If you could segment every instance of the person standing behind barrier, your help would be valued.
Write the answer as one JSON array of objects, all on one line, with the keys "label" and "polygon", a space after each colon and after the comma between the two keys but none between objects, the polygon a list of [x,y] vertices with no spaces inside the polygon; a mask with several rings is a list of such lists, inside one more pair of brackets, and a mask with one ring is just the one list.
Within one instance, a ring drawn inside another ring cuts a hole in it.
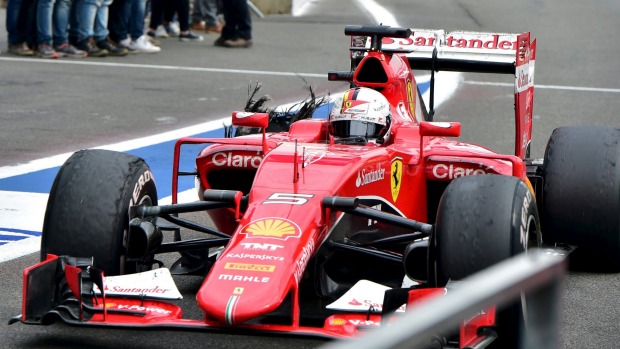
[{"label": "person standing behind barrier", "polygon": [[191,15],[192,21],[190,29],[195,30],[204,30],[208,34],[212,33],[221,34],[222,26],[218,18],[218,14],[219,8],[217,0],[194,0],[192,13]]},{"label": "person standing behind barrier", "polygon": [[108,20],[109,7],[113,0],[74,0],[70,14],[70,38],[72,42],[78,49],[86,51],[90,57],[104,57],[108,55],[123,56],[129,52],[126,48],[118,46],[109,40]]},{"label": "person standing behind barrier", "polygon": [[[68,43],[68,33],[67,31],[71,0],[39,0],[37,6],[37,40],[38,44],[36,53],[39,57],[46,58],[68,57],[73,58],[84,58],[88,55],[85,51],[79,50]],[[54,45],[52,48],[52,41]]]},{"label": "person standing behind barrier", "polygon": [[[130,51],[149,53],[156,53],[161,51],[161,49],[150,42],[147,35],[144,32],[144,24],[146,4],[146,0],[126,0],[125,4],[125,18],[127,25],[124,33],[120,32],[115,33],[117,42],[122,46],[126,48]],[[123,29],[119,25],[117,29]],[[115,16],[115,20],[117,20],[117,13]]]},{"label": "person standing behind barrier", "polygon": [[162,23],[162,19],[166,20],[164,16],[165,11],[169,12],[168,16],[173,17],[176,12],[179,22],[180,32],[178,36],[180,40],[185,42],[192,41],[203,41],[203,36],[194,34],[190,31],[189,16],[189,0],[151,0],[152,8],[148,35],[152,37],[156,37],[156,28]]},{"label": "person standing behind barrier", "polygon": [[[127,28],[125,10],[125,4],[126,0],[115,0],[109,5],[108,22],[109,38],[115,43],[120,46],[119,42],[127,37]],[[132,49],[128,51],[132,54]]]},{"label": "person standing behind barrier", "polygon": [[252,44],[252,21],[247,0],[224,0],[222,3],[222,7],[225,23],[222,29],[221,36],[214,42],[215,46],[234,48],[249,48]]},{"label": "person standing behind barrier", "polygon": [[13,54],[21,56],[30,56],[34,55],[34,51],[29,47],[27,41],[28,23],[27,16],[21,12],[28,11],[26,7],[26,2],[32,2],[32,0],[9,0],[6,9],[6,26],[8,37],[8,51]]}]

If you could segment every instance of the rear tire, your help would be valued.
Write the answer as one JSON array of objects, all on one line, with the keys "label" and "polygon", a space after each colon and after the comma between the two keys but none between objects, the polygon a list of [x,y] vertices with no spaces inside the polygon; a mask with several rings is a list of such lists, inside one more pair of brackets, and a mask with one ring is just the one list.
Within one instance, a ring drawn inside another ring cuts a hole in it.
[{"label": "rear tire", "polygon": [[[435,232],[431,242],[432,246],[429,250],[434,254],[431,261],[430,279],[435,282],[435,286],[442,287],[450,280],[460,280],[533,247],[539,247],[542,242],[537,208],[532,194],[526,185],[517,177],[494,175],[477,175],[458,178],[451,182],[446,189],[439,204]],[[498,339],[492,345],[496,348],[519,348],[519,329],[523,327],[523,316],[521,300],[503,309],[498,309],[497,318]]]},{"label": "rear tire", "polygon": [[549,140],[545,153],[543,168],[544,187],[541,217],[546,238],[551,242],[560,242],[578,246],[575,253],[571,254],[571,265],[576,268],[597,271],[620,271],[620,130],[602,126],[572,126],[555,129]]},{"label": "rear tire", "polygon": [[83,150],[75,153],[60,168],[51,189],[44,219],[41,247],[41,260],[45,259],[48,253],[78,257],[94,257],[95,266],[104,271],[105,275],[118,275],[132,273],[141,270],[141,264],[137,262],[128,262],[126,258],[128,225],[129,221],[128,206],[138,204],[157,205],[157,193],[153,175],[143,159],[127,154],[103,150]]}]

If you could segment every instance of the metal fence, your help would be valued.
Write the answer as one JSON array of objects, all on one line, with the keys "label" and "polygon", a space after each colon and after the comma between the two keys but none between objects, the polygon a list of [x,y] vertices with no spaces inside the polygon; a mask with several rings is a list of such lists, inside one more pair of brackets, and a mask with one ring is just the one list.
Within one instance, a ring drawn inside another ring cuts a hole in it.
[{"label": "metal fence", "polygon": [[462,321],[489,306],[495,305],[499,308],[515,301],[524,294],[526,298],[525,330],[521,331],[523,348],[534,349],[550,349],[558,347],[558,324],[560,292],[561,283],[566,275],[567,261],[565,256],[555,254],[553,250],[532,249],[526,254],[520,255],[498,264],[465,279],[454,292],[422,303],[406,313],[400,320],[354,339],[332,342],[322,347],[324,349],[371,349],[415,348],[429,343],[429,339],[433,336],[459,326]]}]

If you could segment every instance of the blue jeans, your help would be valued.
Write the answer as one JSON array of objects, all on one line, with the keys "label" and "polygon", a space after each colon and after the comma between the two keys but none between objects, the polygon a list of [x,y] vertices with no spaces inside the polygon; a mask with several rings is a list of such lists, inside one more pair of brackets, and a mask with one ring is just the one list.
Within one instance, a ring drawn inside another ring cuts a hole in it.
[{"label": "blue jeans", "polygon": [[6,11],[6,28],[8,35],[8,41],[9,45],[19,44],[26,41],[25,33],[21,33],[18,27],[18,20],[21,3],[21,0],[9,0],[7,4]]},{"label": "blue jeans", "polygon": [[199,22],[204,19],[206,25],[215,26],[219,24],[217,16],[218,9],[217,4],[217,0],[194,0],[194,4],[193,9],[191,16],[193,22]]},{"label": "blue jeans", "polygon": [[125,12],[128,32],[132,40],[136,40],[144,34],[144,22],[145,16],[146,0],[126,0],[125,6],[127,7]]},{"label": "blue jeans", "polygon": [[71,0],[39,0],[37,7],[37,40],[38,44],[51,44],[53,42],[56,47],[68,42],[68,35],[67,30]]},{"label": "blue jeans", "polygon": [[113,0],[75,0],[71,10],[70,23],[71,31],[71,35],[78,43],[91,37],[96,41],[106,40],[109,34],[107,26],[108,24],[108,9]]}]

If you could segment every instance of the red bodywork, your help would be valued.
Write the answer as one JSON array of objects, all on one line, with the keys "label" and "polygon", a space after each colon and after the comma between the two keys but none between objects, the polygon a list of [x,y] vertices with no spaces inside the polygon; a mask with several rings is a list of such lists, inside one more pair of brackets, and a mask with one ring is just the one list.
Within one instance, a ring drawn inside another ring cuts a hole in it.
[{"label": "red bodywork", "polygon": [[[226,324],[242,323],[275,310],[290,293],[296,305],[299,281],[310,257],[337,226],[339,215],[335,212],[325,212],[321,205],[322,198],[328,196],[361,197],[376,197],[405,217],[424,222],[428,221],[427,188],[428,181],[449,181],[463,175],[499,174],[516,176],[529,184],[522,159],[516,155],[500,155],[480,146],[460,142],[443,137],[460,135],[459,123],[431,123],[423,121],[425,116],[415,112],[419,103],[416,81],[407,60],[399,55],[389,55],[382,52],[369,52],[359,64],[352,79],[356,85],[380,89],[392,106],[392,136],[381,146],[371,143],[364,146],[333,144],[328,133],[328,120],[303,120],[293,124],[289,132],[226,140],[206,139],[200,141],[215,144],[204,149],[197,158],[201,189],[222,189],[211,185],[209,177],[225,168],[255,173],[249,194],[249,205],[238,223],[229,209],[209,214],[219,230],[232,233],[231,240],[198,292],[197,300],[207,317]],[[385,72],[386,82],[366,82],[357,80],[367,67]],[[519,129],[531,129],[531,117],[517,117]],[[242,125],[251,125],[252,118],[264,120],[265,114],[245,115]],[[519,103],[531,113],[531,104]],[[269,150],[261,158],[261,150],[265,145]],[[268,259],[255,259],[255,252]],[[517,150],[523,157],[526,147]],[[525,134],[521,140],[529,139],[532,134]],[[181,138],[178,145],[188,141]],[[515,99],[522,100],[518,92]],[[369,222],[370,227],[377,223]],[[526,87],[528,95],[532,92]]]},{"label": "red bodywork", "polygon": [[[335,143],[329,134],[328,120],[302,120],[292,124],[289,132],[261,134],[233,138],[211,139],[182,138],[176,143],[173,179],[173,204],[177,201],[180,149],[183,144],[209,144],[196,158],[199,192],[210,189],[237,190],[248,196],[247,206],[207,211],[217,229],[230,235],[231,239],[209,272],[195,298],[205,314],[205,321],[183,320],[179,309],[160,301],[143,302],[108,297],[106,306],[121,309],[140,309],[149,315],[145,317],[107,314],[106,323],[122,326],[151,324],[155,326],[215,328],[225,329],[230,327],[335,337],[348,337],[356,334],[359,328],[376,327],[381,319],[379,314],[351,313],[327,317],[322,328],[300,325],[299,291],[301,280],[314,272],[307,268],[309,261],[327,240],[336,233],[347,236],[350,232],[343,222],[344,213],[323,207],[322,198],[331,196],[363,198],[380,202],[374,208],[421,222],[434,223],[434,209],[427,199],[429,186],[465,175],[496,174],[516,176],[530,186],[523,161],[531,135],[533,88],[532,80],[535,45],[526,33],[519,36],[507,50],[516,49],[516,138],[515,155],[502,155],[480,146],[449,139],[460,134],[460,124],[428,122],[412,68],[406,54],[370,50],[356,66],[352,84],[380,90],[390,102],[392,118],[391,136],[384,144],[348,145]],[[461,347],[472,341],[478,328],[493,325],[495,312],[490,310],[462,325]],[[257,325],[250,322],[277,309],[290,300],[291,325]],[[233,125],[266,127],[267,114],[233,113]],[[403,231],[372,220],[365,220],[361,223],[390,235],[402,235]],[[90,318],[89,323],[103,322],[104,313]],[[399,46],[415,45],[415,31],[411,41]]]}]

